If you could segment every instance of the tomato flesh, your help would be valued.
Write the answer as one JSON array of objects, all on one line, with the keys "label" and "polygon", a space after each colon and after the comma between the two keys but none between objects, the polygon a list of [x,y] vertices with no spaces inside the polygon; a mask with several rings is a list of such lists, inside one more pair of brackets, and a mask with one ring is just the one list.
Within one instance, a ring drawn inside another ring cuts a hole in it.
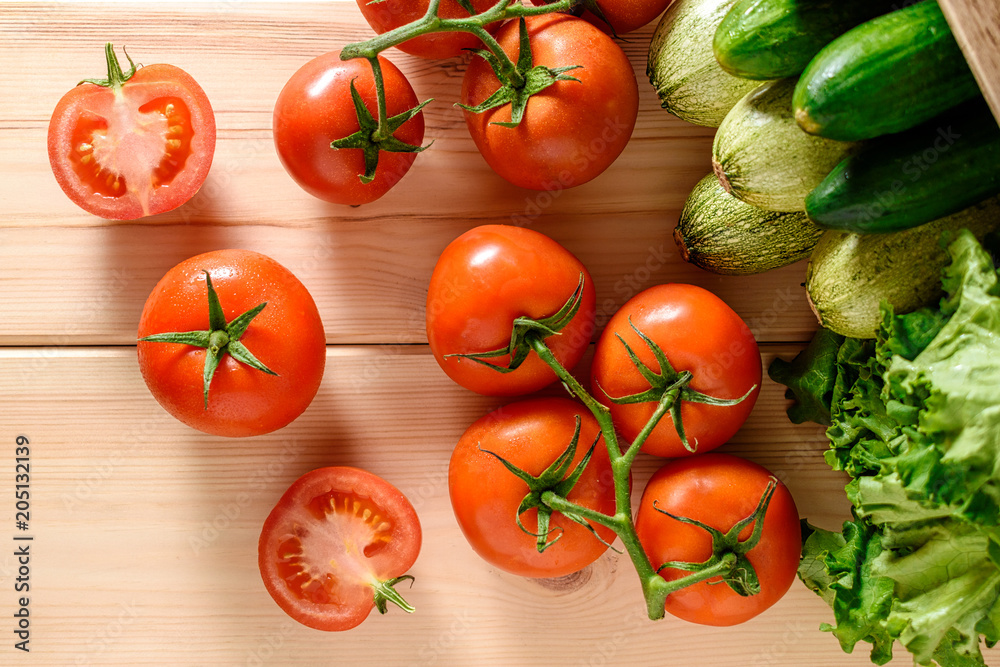
[{"label": "tomato flesh", "polygon": [[214,115],[204,92],[188,74],[171,65],[152,65],[140,69],[117,89],[86,83],[74,88],[61,99],[53,114],[49,129],[48,148],[52,170],[59,184],[70,199],[90,213],[112,219],[135,219],[172,210],[186,202],[199,190],[207,175],[213,158],[216,135]]},{"label": "tomato flesh", "polygon": [[345,630],[357,626],[367,617],[374,606],[373,586],[405,573],[415,562],[420,547],[421,531],[415,510],[403,494],[385,480],[365,471],[348,467],[328,467],[307,473],[289,487],[265,521],[259,541],[259,567],[266,588],[278,605],[294,619],[310,627],[323,630]]},{"label": "tomato flesh", "polygon": [[331,491],[310,499],[305,509],[320,526],[312,529],[300,529],[293,532],[279,544],[277,571],[295,597],[317,604],[328,604],[340,602],[338,589],[343,581],[367,582],[375,580],[370,569],[362,567],[363,562],[347,559],[338,570],[336,576],[330,571],[329,564],[317,558],[316,554],[359,553],[369,558],[391,538],[392,523],[382,517],[383,511],[366,499]]}]

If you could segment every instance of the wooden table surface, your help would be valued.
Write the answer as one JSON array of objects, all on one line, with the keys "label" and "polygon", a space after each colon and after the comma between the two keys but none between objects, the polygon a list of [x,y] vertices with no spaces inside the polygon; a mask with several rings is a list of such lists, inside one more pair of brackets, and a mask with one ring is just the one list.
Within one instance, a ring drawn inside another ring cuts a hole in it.
[{"label": "wooden table surface", "polygon": [[[632,565],[610,551],[588,570],[563,580],[524,580],[489,567],[470,550],[455,523],[447,496],[446,472],[451,449],[467,425],[501,402],[476,396],[452,384],[437,367],[426,346],[422,314],[427,282],[439,251],[465,230],[483,223],[523,223],[555,238],[580,257],[596,278],[600,322],[642,288],[671,281],[695,282],[720,294],[747,320],[760,342],[764,361],[796,353],[816,328],[803,294],[804,263],[752,278],[726,279],[682,263],[670,235],[689,189],[709,170],[712,131],[685,124],[661,110],[644,72],[650,25],[623,43],[640,84],[640,112],[632,141],[613,167],[591,183],[556,194],[520,190],[495,177],[475,150],[456,107],[464,62],[425,62],[400,53],[390,54],[423,98],[437,99],[426,109],[427,139],[435,140],[399,185],[379,202],[353,209],[312,200],[284,174],[271,143],[271,110],[281,85],[308,59],[371,35],[353,1],[266,4],[234,0],[202,3],[3,3],[0,9],[0,289],[0,471],[0,587],[0,665],[358,665],[367,663],[433,665],[741,665],[869,665],[865,646],[848,656],[819,625],[833,619],[826,605],[797,581],[783,601],[755,620],[733,629],[706,628],[671,619],[647,621]],[[139,377],[133,341],[144,298],[166,270],[189,256],[229,246],[266,252],[297,274],[315,297],[328,332],[327,372],[315,402],[295,423],[271,435],[239,440],[211,437],[182,426],[158,407]],[[58,98],[80,79],[104,74],[104,42],[126,47],[138,63],[171,62],[193,74],[213,101],[219,141],[209,181],[190,203],[174,212],[133,223],[109,222],[83,213],[62,194],[50,173],[45,146],[48,119]],[[324,465],[356,465],[383,476],[404,491],[418,510],[426,538],[407,597],[418,609],[412,616],[393,610],[347,633],[324,634],[294,623],[268,598],[256,569],[256,542],[262,521],[285,488],[302,473]],[[787,422],[782,388],[766,380],[751,420],[723,450],[761,462],[788,484],[804,517],[832,529],[849,515],[842,477],[826,468],[822,429]],[[30,590],[30,654],[14,649],[15,578],[15,441],[20,434],[31,440]],[[660,461],[642,456],[635,467],[637,492]],[[909,657],[897,647],[897,664]]]}]

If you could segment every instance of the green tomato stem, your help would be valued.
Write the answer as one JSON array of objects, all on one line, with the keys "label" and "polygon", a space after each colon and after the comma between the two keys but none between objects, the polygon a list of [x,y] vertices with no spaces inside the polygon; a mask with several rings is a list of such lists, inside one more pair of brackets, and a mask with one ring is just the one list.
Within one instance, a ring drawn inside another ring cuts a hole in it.
[{"label": "green tomato stem", "polygon": [[440,0],[432,0],[425,15],[420,19],[364,41],[345,45],[340,54],[342,61],[361,57],[369,59],[375,58],[380,52],[416,37],[435,32],[469,32],[475,34],[500,61],[502,73],[512,78],[507,82],[516,87],[524,84],[523,77],[517,70],[516,66],[484,27],[489,24],[513,18],[539,15],[567,10],[578,4],[581,0],[560,0],[550,4],[538,6],[525,5],[509,0],[500,0],[488,10],[478,14],[462,18],[442,19],[438,14]]},{"label": "green tomato stem", "polygon": [[117,93],[121,90],[122,85],[130,79],[137,72],[137,67],[127,52],[123,50],[130,65],[130,69],[127,72],[122,70],[120,63],[114,51],[113,43],[106,43],[105,48],[105,52],[108,76],[107,79],[87,79],[80,81],[77,85],[85,83],[90,83],[108,88]]},{"label": "green tomato stem", "polygon": [[[543,496],[543,501],[555,510],[576,513],[614,531],[622,542],[639,577],[646,602],[649,618],[655,620],[663,617],[665,600],[668,595],[681,587],[667,582],[659,575],[642,547],[632,517],[630,474],[632,463],[643,441],[637,438],[638,446],[634,443],[628,449],[626,454],[622,454],[609,409],[594,398],[566,368],[557,359],[542,339],[532,338],[532,347],[541,359],[550,366],[569,391],[589,409],[597,421],[604,437],[612,467],[615,495],[616,512],[613,518],[554,495]],[[662,417],[670,407],[660,405],[657,409],[657,414]],[[642,435],[644,440],[648,432]]]},{"label": "green tomato stem", "polygon": [[388,119],[386,95],[383,75],[381,66],[377,54],[373,57],[368,58],[373,74],[373,79],[376,92],[377,106],[377,126],[372,136],[372,140],[377,143],[382,141],[391,136],[391,131],[388,126]]},{"label": "green tomato stem", "polygon": [[[609,409],[594,398],[589,393],[580,383],[559,361],[550,350],[543,338],[532,335],[529,340],[533,349],[542,361],[546,363],[556,374],[570,393],[582,401],[593,414],[600,424],[602,432],[605,436],[612,462],[623,456],[617,446],[617,437],[614,432]],[[607,438],[610,430],[612,438]]]}]

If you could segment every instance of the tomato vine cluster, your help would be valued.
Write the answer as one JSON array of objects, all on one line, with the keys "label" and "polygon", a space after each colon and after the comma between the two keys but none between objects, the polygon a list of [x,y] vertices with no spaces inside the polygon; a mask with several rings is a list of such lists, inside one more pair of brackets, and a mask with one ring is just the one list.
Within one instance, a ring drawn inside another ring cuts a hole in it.
[{"label": "tomato vine cluster", "polygon": [[[449,467],[450,496],[458,523],[475,551],[496,567],[521,576],[552,577],[574,573],[595,561],[618,537],[638,573],[650,618],[661,618],[666,611],[691,621],[726,626],[755,616],[781,598],[794,580],[800,545],[797,511],[788,489],[757,464],[729,455],[709,453],[730,439],[750,415],[762,381],[761,355],[751,331],[737,314],[710,291],[690,285],[664,283],[637,294],[612,316],[597,341],[587,388],[570,370],[580,362],[595,330],[595,293],[588,270],[571,252],[539,232],[514,226],[484,225],[456,238],[440,255],[430,282],[426,307],[427,337],[438,364],[455,382],[477,393],[505,397],[524,396],[559,381],[572,398],[528,398],[499,408],[469,427],[454,450]],[[639,452],[671,458],[647,484],[633,518],[631,468]]]},{"label": "tomato vine cluster", "polygon": [[[695,622],[723,625],[743,621],[774,603],[792,583],[799,553],[797,512],[788,490],[760,466],[728,455],[706,454],[734,436],[754,407],[761,381],[761,358],[751,331],[727,305],[703,288],[666,284],[641,292],[611,318],[598,340],[587,386],[570,371],[581,362],[596,330],[596,289],[587,267],[553,239],[522,227],[487,225],[464,233],[443,251],[430,280],[426,309],[428,345],[444,372],[462,387],[490,396],[525,397],[560,381],[570,396],[529,397],[499,408],[468,427],[449,463],[449,491],[457,522],[475,551],[493,565],[523,577],[555,577],[578,572],[620,542],[639,575],[650,618],[669,612]],[[357,0],[376,37],[309,61],[289,79],[277,98],[273,118],[274,143],[285,170],[309,194],[334,203],[360,205],[380,198],[405,175],[424,146],[424,106],[403,73],[380,53],[393,46],[420,58],[452,58],[471,51],[459,100],[471,138],[492,171],[517,186],[539,190],[564,189],[590,181],[614,162],[632,136],[639,96],[631,64],[613,38],[655,19],[670,0],[424,0]],[[192,257],[167,272],[148,298],[138,325],[139,368],[153,396],[172,416],[215,436],[246,437],[281,429],[305,411],[318,391],[325,366],[325,335],[319,313],[306,287],[282,265],[259,253],[229,249]],[[95,215],[130,220],[169,211],[195,195],[210,169],[215,143],[215,120],[204,92],[188,74],[167,64],[123,70],[109,43],[107,79],[86,81],[61,99],[50,124],[48,151],[57,182],[74,202]],[[394,586],[405,580],[420,548],[421,528],[414,508],[393,485],[355,467],[329,467],[311,471],[292,484],[263,524],[257,559],[265,587],[281,608],[307,626],[330,631],[352,628],[389,602],[413,611]],[[650,479],[633,514],[631,467],[639,453],[674,458]]]}]

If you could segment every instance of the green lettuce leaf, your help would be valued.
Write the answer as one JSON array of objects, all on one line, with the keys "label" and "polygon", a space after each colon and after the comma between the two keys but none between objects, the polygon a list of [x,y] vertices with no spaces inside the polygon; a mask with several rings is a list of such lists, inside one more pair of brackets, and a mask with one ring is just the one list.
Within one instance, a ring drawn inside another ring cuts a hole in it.
[{"label": "green lettuce leaf", "polygon": [[827,329],[820,329],[813,338],[809,345],[790,362],[777,358],[768,366],[768,375],[774,381],[788,387],[785,393],[786,398],[796,400],[787,410],[790,421],[797,424],[809,421],[828,426],[831,424],[831,408],[834,385],[837,375],[835,366],[838,352],[844,337]]},{"label": "green lettuce leaf", "polygon": [[881,665],[892,659],[893,637],[887,629],[888,617],[892,606],[894,589],[893,582],[874,572],[872,566],[882,551],[881,539],[877,530],[861,519],[856,518],[852,521],[845,522],[841,534],[809,526],[803,545],[803,554],[798,573],[801,580],[824,599],[834,610],[835,625],[823,624],[820,629],[833,633],[846,653],[852,653],[859,640],[872,643],[870,656],[873,663]]},{"label": "green lettuce leaf", "polygon": [[[883,321],[875,341],[839,340],[830,370],[830,340],[823,341],[825,352],[802,361],[793,374],[779,375],[783,380],[821,375],[831,384],[828,464],[852,475],[846,491],[854,507],[854,520],[845,523],[840,534],[811,528],[804,545],[799,577],[833,607],[835,625],[825,626],[849,653],[859,640],[872,643],[872,661],[880,664],[890,659],[893,640],[900,640],[918,664],[951,667],[982,666],[981,641],[991,646],[1000,639],[1000,288],[994,261],[970,232],[943,239],[953,260],[941,277],[945,295],[938,306],[898,315],[883,303]],[[802,391],[792,393],[801,401]]]}]

